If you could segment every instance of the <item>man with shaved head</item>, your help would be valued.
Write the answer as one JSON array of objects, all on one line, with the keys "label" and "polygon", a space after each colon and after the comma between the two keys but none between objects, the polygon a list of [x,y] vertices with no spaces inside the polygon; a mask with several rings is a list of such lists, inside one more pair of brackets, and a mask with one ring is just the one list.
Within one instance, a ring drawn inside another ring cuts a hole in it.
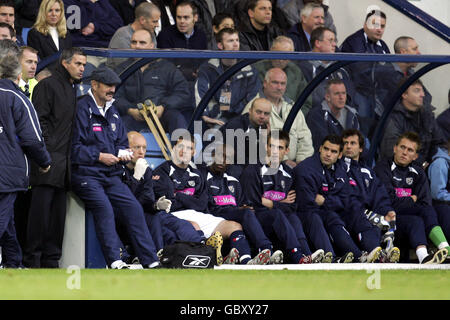
[{"label": "man with shaved head", "polygon": [[[188,104],[190,97],[187,81],[175,65],[167,60],[158,58],[151,61],[132,74],[123,84],[117,92],[115,105],[119,111],[126,127],[127,131],[139,131],[144,129],[148,130],[147,124],[137,108],[137,103],[142,103],[149,98],[156,106],[156,114],[160,120],[165,130],[170,133],[174,130],[180,128],[187,128],[187,123],[180,111],[183,108]],[[148,30],[142,29],[134,32],[131,39],[130,48],[136,50],[150,50],[155,48]],[[119,65],[117,73],[119,74],[136,60],[130,59]]]},{"label": "man with shaved head", "polygon": [[[293,101],[285,96],[286,88],[288,80],[285,72],[279,68],[272,68],[267,71],[263,84],[263,91],[258,94],[256,98],[264,97],[271,102],[270,126],[272,130],[277,129],[281,130],[293,106]],[[313,154],[311,133],[307,125],[303,113],[299,111],[289,132],[290,139],[289,150],[286,160],[288,165],[293,167],[298,163]],[[243,111],[248,112],[253,101],[251,101]]]}]

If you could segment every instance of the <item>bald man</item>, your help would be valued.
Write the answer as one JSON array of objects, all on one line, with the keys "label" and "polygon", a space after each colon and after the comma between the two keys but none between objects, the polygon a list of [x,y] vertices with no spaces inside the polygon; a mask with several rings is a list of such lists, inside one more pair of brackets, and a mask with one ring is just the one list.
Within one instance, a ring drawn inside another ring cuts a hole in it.
[{"label": "bald man", "polygon": [[[137,108],[137,104],[142,103],[147,99],[151,99],[157,107],[157,115],[166,132],[170,133],[174,130],[180,128],[187,128],[187,123],[180,111],[186,107],[190,97],[187,81],[174,64],[164,59],[156,59],[143,66],[129,77],[123,84],[117,92],[115,105],[119,111],[128,132],[129,131],[140,131],[144,129],[149,130],[147,125]],[[155,48],[148,30],[142,29],[134,32],[131,41],[130,48],[136,50],[150,50]],[[118,67],[118,74],[124,70],[131,64],[136,61],[133,59],[129,59]]]},{"label": "bald man", "polygon": [[[286,74],[281,68],[273,68],[268,70],[265,76],[263,84],[263,91],[258,94],[256,98],[265,98],[271,102],[272,107],[270,117],[270,127],[272,130],[277,129],[282,129],[287,118],[294,104],[292,100],[285,96],[288,79]],[[289,133],[290,138],[289,151],[285,159],[288,165],[292,167],[313,154],[312,138],[303,113],[299,111],[294,121]],[[243,113],[248,112],[253,101],[250,101]]]}]

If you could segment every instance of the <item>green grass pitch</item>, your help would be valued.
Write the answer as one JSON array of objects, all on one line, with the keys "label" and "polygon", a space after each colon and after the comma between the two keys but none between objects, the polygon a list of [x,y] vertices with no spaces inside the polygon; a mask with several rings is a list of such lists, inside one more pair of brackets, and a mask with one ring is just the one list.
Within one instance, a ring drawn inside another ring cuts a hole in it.
[{"label": "green grass pitch", "polygon": [[[15,299],[68,299],[81,300],[96,299],[105,300],[116,299],[125,300],[129,299],[162,300],[266,300],[337,299],[410,299],[431,300],[450,299],[450,270],[382,270],[377,274],[363,270],[347,271],[257,270],[170,270],[166,269],[152,270],[126,270],[80,269],[78,279],[76,273],[67,273],[67,269],[51,270],[47,269],[35,270],[19,270],[5,269],[0,271],[0,300]],[[76,288],[79,283],[80,289]]]}]

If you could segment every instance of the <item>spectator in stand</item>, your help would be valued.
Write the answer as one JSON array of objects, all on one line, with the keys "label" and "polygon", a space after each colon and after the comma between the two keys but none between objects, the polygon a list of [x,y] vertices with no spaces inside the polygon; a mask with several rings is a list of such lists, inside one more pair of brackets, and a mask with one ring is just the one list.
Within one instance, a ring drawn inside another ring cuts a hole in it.
[{"label": "spectator in stand", "polygon": [[[437,117],[437,122],[443,133],[446,139],[450,139],[450,106],[448,108]],[[448,96],[448,101],[450,105],[450,90],[449,89]]]},{"label": "spectator in stand", "polygon": [[332,30],[336,35],[336,28],[331,14],[328,9],[330,8],[327,5],[323,4],[323,0],[288,0],[281,8],[285,14],[288,21],[292,26],[298,23],[301,23],[302,19],[300,13],[303,7],[309,3],[314,2],[319,4],[323,7],[324,11],[324,26]]},{"label": "spectator in stand", "polygon": [[[380,102],[378,94],[378,84],[377,80],[388,68],[385,63],[371,62],[353,63],[349,68],[356,90],[355,101],[359,107],[358,111],[362,117],[366,117],[371,119],[375,119],[375,114],[379,114],[378,110],[383,108]],[[357,31],[345,39],[341,46],[341,52],[382,54],[389,54],[390,51],[387,45],[382,39],[386,25],[386,16],[384,12],[377,10],[372,10],[366,16],[363,28]]]},{"label": "spectator in stand", "polygon": [[66,19],[64,13],[64,4],[62,0],[43,0],[41,3],[36,21],[31,30],[29,31],[27,39],[27,45],[37,50],[39,58],[43,59],[63,50],[72,47],[72,39],[66,25]]},{"label": "spectator in stand", "polygon": [[341,135],[343,130],[348,129],[355,129],[360,130],[360,124],[357,112],[356,110],[346,104],[346,87],[344,82],[339,79],[331,79],[333,80],[328,80],[325,95],[321,107],[313,108],[306,117],[306,121],[311,131],[314,149],[317,151],[321,145],[323,139],[330,134]]},{"label": "spectator in stand", "polygon": [[[108,47],[111,49],[121,49],[130,48],[130,46],[132,35],[136,30],[144,29],[150,32],[152,37],[152,41],[157,48],[155,30],[159,25],[159,20],[161,16],[161,12],[157,6],[151,3],[144,2],[137,6],[135,12],[135,20],[130,24],[119,28],[112,37]],[[118,66],[118,65],[126,60],[125,58],[109,58],[107,65],[113,68]]]},{"label": "spectator in stand", "polygon": [[[303,90],[307,85],[307,81],[302,72],[296,64],[289,60],[262,60],[254,64],[255,69],[258,71],[259,79],[263,82],[267,71],[272,68],[281,68],[286,74],[288,79],[285,94],[287,97],[295,102]],[[294,50],[293,40],[285,36],[278,36],[273,42],[270,51],[278,51],[293,52]],[[306,115],[312,106],[310,97],[309,96],[302,110]]]},{"label": "spectator in stand", "polygon": [[[287,83],[287,75],[279,68],[272,68],[267,71],[263,85],[263,91],[259,93],[255,98],[265,98],[271,102],[272,108],[270,118],[270,128],[273,130],[282,130],[285,122],[290,113],[294,103],[285,95]],[[286,162],[290,167],[294,167],[299,163],[314,153],[312,144],[311,133],[306,123],[303,113],[299,111],[289,132],[289,149],[286,155]],[[254,100],[249,102],[244,110],[244,113],[248,111]]]},{"label": "spectator in stand", "polygon": [[[124,25],[123,20],[108,0],[63,0],[66,8],[66,13],[67,27],[71,35],[74,46],[83,47],[94,47],[107,48],[110,40],[113,35],[118,28]],[[78,6],[79,10],[76,10],[72,13],[67,10],[72,6]]]},{"label": "spectator in stand", "polygon": [[[135,21],[135,11],[138,6],[143,3],[151,3],[155,5],[159,8],[161,12],[161,16],[159,20],[159,25],[162,26],[156,29],[156,33],[160,33],[161,27],[166,27],[175,24],[170,22],[170,21],[174,15],[174,2],[171,0],[114,0],[110,0],[111,5],[112,5],[121,17],[125,25],[129,25]],[[169,16],[168,11],[170,14]]]},{"label": "spectator in stand", "polygon": [[315,28],[324,27],[324,11],[323,7],[319,3],[312,3],[306,4],[300,12],[301,22],[294,25],[288,32],[288,36],[293,40],[294,44],[294,51],[304,52],[311,51],[311,46],[310,42],[311,34]]},{"label": "spectator in stand", "polygon": [[[196,6],[190,1],[180,1],[176,7],[176,24],[163,29],[158,35],[157,39],[158,43],[158,48],[165,49],[169,48],[184,49],[206,50],[208,45],[207,38],[205,32],[196,24],[198,20],[198,11]],[[173,62],[180,67],[186,79],[192,83],[197,78],[197,69],[203,61],[200,59],[177,59]]]},{"label": "spectator in stand", "polygon": [[38,82],[35,77],[38,61],[37,51],[33,48],[29,47],[21,47],[20,51],[19,60],[21,64],[22,68],[22,76],[20,81],[19,86],[27,97],[31,99],[34,88]]},{"label": "spectator in stand", "polygon": [[282,35],[283,32],[271,24],[272,20],[272,3],[268,0],[248,0],[247,13],[248,19],[244,19],[240,25],[239,25],[241,49],[243,51],[269,51],[273,41],[277,36]]},{"label": "spectator in stand", "polygon": [[[438,147],[445,146],[446,142],[439,126],[438,126],[434,115],[430,109],[424,107],[424,97],[425,95],[422,82],[417,79],[402,95],[399,103],[394,108],[387,122],[382,140],[380,146],[380,158],[388,158],[392,157],[393,148],[397,140],[404,132],[411,131],[420,134],[421,142],[421,147],[418,151],[418,158],[414,161],[425,169],[432,160],[432,158],[436,153]],[[406,79],[401,82],[402,84]]]},{"label": "spectator in stand", "polygon": [[[208,126],[218,128],[231,119],[241,114],[246,104],[255,97],[260,87],[260,83],[258,80],[257,71],[251,66],[246,66],[237,73],[222,86],[221,90],[218,90],[207,106],[202,117]],[[211,59],[200,67],[197,82],[195,86],[196,102],[197,105],[208,90],[222,73],[236,63],[238,59]],[[217,44],[219,50],[239,51],[239,38],[238,31],[233,29],[225,28],[220,31],[217,36]]]},{"label": "spectator in stand", "polygon": [[14,34],[14,35],[10,37],[15,39],[13,39],[19,47],[24,45],[24,42],[21,35],[17,30],[21,32],[21,28],[18,29],[15,25],[15,6],[14,1],[8,0],[1,0],[0,3],[0,22],[3,22],[8,24],[13,28]]},{"label": "spectator in stand", "polygon": [[15,38],[15,32],[13,28],[8,24],[4,22],[0,22],[0,40],[6,39],[15,40],[12,38]]},{"label": "spectator in stand", "polygon": [[216,50],[218,49],[217,45],[216,38],[220,30],[225,29],[223,28],[235,29],[235,24],[232,15],[228,13],[217,13],[214,17],[212,21],[212,28],[214,35],[214,36],[208,44],[208,48],[212,50]]},{"label": "spectator in stand", "polygon": [[[414,68],[419,64],[414,62],[396,62],[392,63],[386,63],[392,67],[378,77],[379,86],[376,93],[380,96],[382,106],[386,106],[390,101],[397,88],[398,83],[403,79],[408,77],[415,73]],[[414,38],[406,36],[401,36],[394,41],[394,50],[395,54],[401,54],[420,55],[419,46]],[[436,109],[431,105],[432,97],[428,90],[424,86],[424,106],[431,109],[432,111]],[[384,107],[377,110],[377,116],[381,116],[384,111]]]},{"label": "spectator in stand", "polygon": [[37,18],[38,13],[40,4],[42,0],[28,0],[24,1],[15,1],[15,7],[16,15],[15,20],[16,20],[15,24],[19,32],[23,28],[31,28],[35,22]]},{"label": "spectator in stand", "polygon": [[[337,41],[335,33],[326,27],[318,27],[312,31],[310,41],[312,49],[312,52],[323,53],[335,53]],[[331,65],[335,61],[306,60],[298,62],[299,66],[308,83],[310,82],[325,69]],[[337,79],[344,80],[347,91],[347,104],[355,108],[357,107],[353,103],[355,91],[354,86],[349,73],[345,68],[340,68],[325,78],[326,80]],[[315,88],[312,94],[312,106],[313,108],[321,106],[325,93],[325,89],[327,81],[324,80]]]},{"label": "spectator in stand", "polygon": [[[189,104],[190,95],[187,82],[180,71],[170,62],[164,59],[157,58],[143,66],[129,77],[121,86],[116,95],[115,107],[117,108],[121,116],[127,131],[133,131],[148,130],[148,126],[143,117],[137,108],[137,104],[145,102],[146,98],[152,100],[156,106],[156,113],[166,131],[169,133],[179,128],[187,128],[187,123],[180,111]],[[149,31],[142,29],[133,33],[130,48],[136,50],[149,50],[154,48]],[[118,67],[118,73],[124,70],[136,60],[130,59]]]}]

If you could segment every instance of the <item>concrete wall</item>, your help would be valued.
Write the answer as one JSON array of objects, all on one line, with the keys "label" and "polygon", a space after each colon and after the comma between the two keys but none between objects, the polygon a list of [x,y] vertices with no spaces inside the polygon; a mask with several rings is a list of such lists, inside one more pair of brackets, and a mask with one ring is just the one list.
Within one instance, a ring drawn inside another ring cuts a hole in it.
[{"label": "concrete wall", "polygon": [[[366,10],[369,5],[377,5],[387,14],[387,21],[386,28],[383,39],[388,45],[393,54],[393,42],[400,36],[410,36],[416,39],[419,45],[419,49],[422,54],[429,54],[450,55],[450,44],[448,43],[414,21],[404,15],[381,0],[328,0],[330,11],[332,15],[337,29],[338,45],[341,45],[347,36],[362,28],[366,14]],[[446,65],[434,70],[422,77],[422,81],[433,96],[433,104],[437,109],[435,113],[437,115],[443,111],[448,107],[448,92],[450,88],[450,65]],[[449,8],[450,1],[437,1],[435,0],[431,2],[448,3],[444,7]],[[411,3],[415,4],[415,0]],[[420,64],[417,68],[421,68]]]}]

